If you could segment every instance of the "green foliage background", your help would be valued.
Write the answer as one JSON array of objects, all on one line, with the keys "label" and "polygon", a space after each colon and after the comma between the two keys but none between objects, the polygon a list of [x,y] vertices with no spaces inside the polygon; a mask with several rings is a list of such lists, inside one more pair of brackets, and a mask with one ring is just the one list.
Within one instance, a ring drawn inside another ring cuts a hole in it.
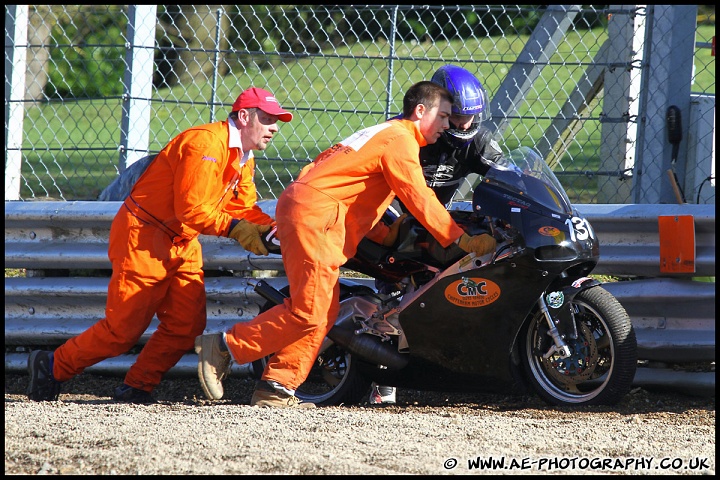
[{"label": "green foliage background", "polygon": [[[383,78],[387,71],[384,59],[373,59],[386,46],[377,38],[389,29],[372,10],[358,11],[342,5],[325,10],[311,6],[238,6],[230,18],[239,23],[250,7],[268,24],[251,30],[239,28],[233,42],[248,51],[317,52],[325,61],[307,55],[287,58],[275,56],[258,63],[258,54],[240,55],[235,74],[221,78],[217,89],[221,99],[234,98],[238,89],[237,78],[270,79],[265,86],[274,92],[286,90],[297,117],[292,129],[284,128],[258,161],[257,180],[260,198],[275,198],[305,164],[333,143],[361,127],[382,121],[385,115],[382,93],[386,89]],[[61,15],[52,30],[51,66],[46,92],[49,102],[29,107],[25,125],[22,197],[55,196],[54,187],[72,200],[92,200],[117,176],[124,70],[126,16],[121,13],[122,6],[112,5],[101,11]],[[503,48],[519,51],[527,37],[508,44],[502,30],[509,25],[529,35],[540,16],[531,14],[513,15],[514,9],[493,18],[471,11],[463,12],[464,18],[438,18],[438,12],[420,9],[413,10],[414,19],[402,23],[397,55],[423,54],[415,38],[431,41],[438,52],[491,51]],[[211,94],[209,81],[166,87],[155,92],[151,117],[151,151],[159,151],[167,141],[184,129],[211,120]],[[603,40],[605,19],[587,12],[576,19],[578,29],[565,38],[570,50],[586,51],[589,43]],[[598,167],[598,160],[589,153],[599,150],[600,130],[581,133],[568,150],[567,157],[585,162],[576,168],[586,170]],[[714,59],[705,51],[697,50],[695,90],[714,93],[715,76]],[[561,178],[574,203],[588,203],[597,189],[597,178],[578,177]],[[538,138],[550,122],[543,120],[520,125],[505,143],[510,150],[524,138]],[[577,81],[562,70],[560,75],[550,70],[543,79],[560,98],[565,98]],[[395,90],[389,113],[399,113],[402,88],[421,78],[411,78],[401,68],[395,70]],[[484,84],[490,93],[497,90],[502,79],[489,65],[480,64]],[[318,98],[308,98],[301,89],[289,88],[282,79],[310,79]],[[341,74],[346,58],[353,57],[356,70],[379,73],[360,79]],[[542,117],[541,103],[529,100],[520,113]],[[712,24],[698,26],[698,41],[714,37],[714,8]],[[346,44],[339,41],[347,35],[356,38],[358,21],[366,25],[360,39]],[[428,75],[445,62],[426,61],[423,65]],[[177,14],[176,7],[159,6],[160,17]],[[265,30],[272,32],[292,31],[298,35],[259,35],[252,33]],[[164,98],[183,99],[179,102],[163,102]],[[347,96],[333,96],[338,91],[347,92]],[[52,100],[63,100],[61,107]],[[257,13],[265,8],[267,15]]]}]

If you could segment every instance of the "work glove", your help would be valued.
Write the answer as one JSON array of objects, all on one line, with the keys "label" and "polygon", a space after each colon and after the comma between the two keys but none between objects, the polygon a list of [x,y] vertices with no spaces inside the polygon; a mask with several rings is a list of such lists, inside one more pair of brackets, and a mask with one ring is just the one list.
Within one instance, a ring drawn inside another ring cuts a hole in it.
[{"label": "work glove", "polygon": [[261,235],[271,230],[272,226],[257,224],[241,219],[232,221],[228,237],[234,239],[245,249],[257,255],[267,256],[269,252],[262,242]]},{"label": "work glove", "polygon": [[397,239],[400,227],[404,219],[408,217],[408,213],[404,213],[395,220],[389,227],[389,231],[386,235],[382,242],[383,246],[389,247],[393,245]]},{"label": "work glove", "polygon": [[497,242],[493,236],[486,234],[471,236],[466,233],[463,233],[457,242],[458,246],[466,252],[474,252],[478,257],[495,251]]}]

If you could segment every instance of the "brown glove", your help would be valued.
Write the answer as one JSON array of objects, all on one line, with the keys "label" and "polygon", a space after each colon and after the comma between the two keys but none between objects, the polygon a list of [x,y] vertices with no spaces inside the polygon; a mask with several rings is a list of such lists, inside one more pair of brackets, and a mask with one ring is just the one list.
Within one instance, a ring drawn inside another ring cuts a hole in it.
[{"label": "brown glove", "polygon": [[397,239],[400,227],[404,219],[408,217],[408,213],[404,213],[395,220],[389,227],[389,231],[383,240],[381,245],[388,247],[393,245]]},{"label": "brown glove", "polygon": [[467,252],[474,252],[478,257],[495,251],[496,245],[496,241],[492,235],[485,234],[470,236],[466,233],[463,233],[457,242],[459,247]]},{"label": "brown glove", "polygon": [[257,224],[241,219],[230,230],[228,237],[234,239],[245,249],[257,255],[267,256],[269,252],[263,244],[260,236],[272,229],[272,225],[263,225]]}]

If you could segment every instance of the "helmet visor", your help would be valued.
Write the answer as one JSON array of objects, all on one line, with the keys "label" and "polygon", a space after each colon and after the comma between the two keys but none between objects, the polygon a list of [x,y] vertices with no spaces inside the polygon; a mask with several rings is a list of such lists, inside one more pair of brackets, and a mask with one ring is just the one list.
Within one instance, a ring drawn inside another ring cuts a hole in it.
[{"label": "helmet visor", "polygon": [[450,123],[452,128],[459,130],[468,130],[472,128],[472,124],[476,123],[480,123],[481,120],[480,115],[467,115],[452,113],[449,118]]},{"label": "helmet visor", "polygon": [[464,115],[452,113],[449,119],[450,127],[447,132],[451,135],[463,141],[468,141],[474,137],[479,132],[481,125],[483,116],[481,113],[473,115]]}]

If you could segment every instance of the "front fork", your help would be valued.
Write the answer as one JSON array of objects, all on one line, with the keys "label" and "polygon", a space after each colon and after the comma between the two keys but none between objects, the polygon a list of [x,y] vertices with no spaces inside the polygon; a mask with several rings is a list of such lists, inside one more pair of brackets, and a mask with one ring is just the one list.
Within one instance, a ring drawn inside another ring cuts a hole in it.
[{"label": "front fork", "polygon": [[[564,339],[571,338],[577,338],[577,331],[573,313],[571,307],[573,298],[580,291],[600,284],[597,280],[587,277],[582,277],[564,285],[556,285],[557,289],[541,295],[538,300],[538,308],[543,313],[549,328],[548,333],[552,338],[554,343],[548,351],[543,355],[544,360],[557,353],[563,358],[571,356],[571,351]],[[551,307],[555,313],[554,316],[550,311]]]},{"label": "front fork", "polygon": [[548,333],[553,339],[554,345],[542,356],[545,360],[556,353],[563,358],[567,358],[571,355],[570,348],[564,340],[557,327],[555,321],[551,315],[545,302],[543,293],[538,300],[538,307],[543,314],[547,322],[549,328]]}]

